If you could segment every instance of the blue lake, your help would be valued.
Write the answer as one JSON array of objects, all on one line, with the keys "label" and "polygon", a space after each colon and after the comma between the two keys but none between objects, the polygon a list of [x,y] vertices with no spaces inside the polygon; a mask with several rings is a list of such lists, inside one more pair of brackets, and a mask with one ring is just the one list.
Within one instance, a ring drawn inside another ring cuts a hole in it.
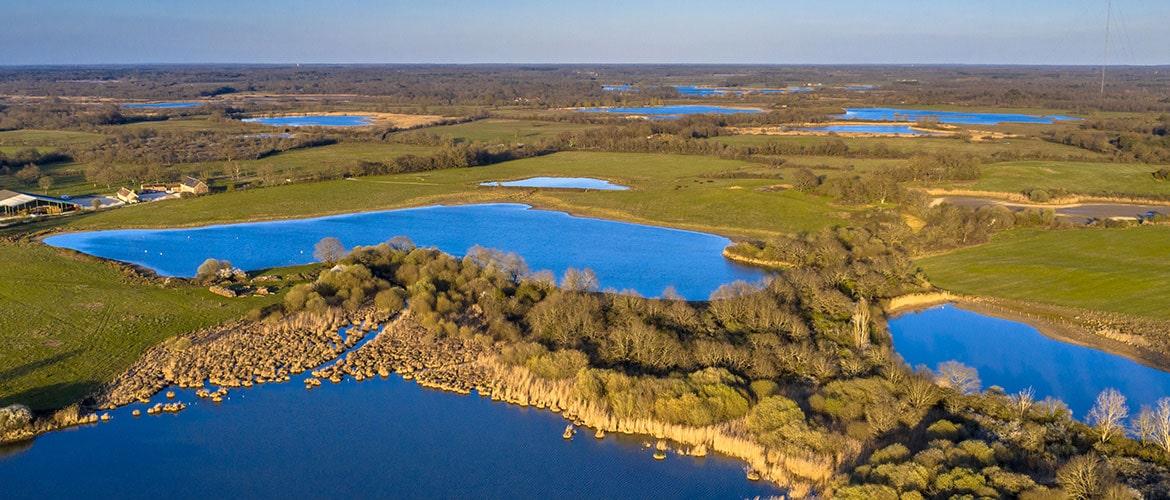
[{"label": "blue lake", "polygon": [[147,267],[163,275],[191,277],[206,258],[226,259],[246,270],[313,263],[313,245],[323,237],[338,237],[346,247],[381,243],[397,235],[405,235],[421,246],[433,246],[457,256],[476,244],[522,255],[533,270],[549,269],[559,275],[569,268],[592,268],[603,288],[632,289],[646,296],[658,296],[670,285],[687,299],[705,299],[720,285],[737,280],[757,281],[765,276],[762,271],[732,263],[720,255],[729,240],[718,235],[573,216],[562,212],[538,210],[519,204],[483,204],[477,205],[439,206],[340,215],[327,217],[173,229],[100,231],[54,235],[44,239],[45,243]]},{"label": "blue lake", "polygon": [[756,108],[744,108],[709,105],[666,105],[662,106],[580,108],[579,112],[596,113],[605,113],[631,115],[642,115],[661,118],[677,118],[685,115],[706,114],[729,114],[760,113],[764,111]]},{"label": "blue lake", "polygon": [[955,360],[977,369],[985,388],[996,384],[1010,393],[1016,393],[1029,387],[1033,388],[1038,400],[1048,396],[1063,400],[1078,418],[1084,418],[1099,392],[1107,388],[1115,388],[1127,396],[1131,414],[1136,414],[1141,405],[1153,405],[1158,398],[1170,396],[1170,373],[1152,368],[1118,355],[1053,339],[1024,323],[987,316],[949,305],[901,315],[890,320],[889,325],[896,351],[912,366],[923,364],[935,370],[940,362]]},{"label": "blue lake", "polygon": [[365,115],[305,115],[301,116],[287,116],[265,117],[248,118],[241,120],[250,123],[257,123],[270,126],[305,127],[309,126],[332,127],[351,127],[366,126],[372,124],[372,117]]},{"label": "blue lake", "polygon": [[858,124],[856,125],[833,125],[804,128],[801,130],[834,133],[853,133],[876,134],[889,134],[919,136],[924,135],[931,135],[930,133],[918,130],[909,125],[884,125]]},{"label": "blue lake", "polygon": [[610,183],[606,180],[590,178],[570,177],[535,177],[531,178],[511,181],[498,181],[484,182],[479,185],[483,186],[504,187],[563,188],[576,189],[619,191],[628,190],[629,187]]},{"label": "blue lake", "polygon": [[[137,403],[112,411],[110,422],[45,434],[21,448],[0,448],[0,478],[4,499],[86,498],[736,498],[779,494],[770,484],[747,481],[742,463],[719,455],[699,458],[671,454],[660,462],[641,443],[649,438],[612,435],[600,441],[584,428],[569,442],[560,437],[567,421],[552,412],[514,406],[475,396],[463,396],[421,388],[396,376],[357,383],[351,379],[306,391],[301,375],[288,382],[235,390],[220,404],[196,398],[191,390],[172,388],[189,407],[178,414],[145,415],[148,404]],[[129,415],[135,407],[144,411],[140,418]],[[151,403],[168,401],[161,394]]]},{"label": "blue lake", "polygon": [[1047,124],[1051,124],[1057,121],[1076,120],[1076,118],[1058,115],[1050,115],[1046,116],[1036,115],[1004,113],[986,113],[886,108],[847,108],[845,114],[836,116],[843,119],[877,121],[917,121],[923,119],[937,119],[940,123],[979,125],[997,125],[1003,123]]},{"label": "blue lake", "polygon": [[610,85],[602,85],[602,90],[610,92],[630,92],[635,90],[633,86],[629,84],[614,84]]},{"label": "blue lake", "polygon": [[168,109],[191,108],[201,106],[205,103],[200,102],[182,101],[176,101],[172,102],[133,103],[125,103],[120,106],[129,109]]}]

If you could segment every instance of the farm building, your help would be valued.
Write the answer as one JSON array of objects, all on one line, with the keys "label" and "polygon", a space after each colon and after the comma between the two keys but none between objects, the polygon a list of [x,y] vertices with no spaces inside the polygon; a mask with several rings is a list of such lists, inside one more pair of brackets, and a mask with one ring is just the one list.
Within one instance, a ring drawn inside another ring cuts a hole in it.
[{"label": "farm building", "polygon": [[116,195],[117,199],[123,202],[128,204],[137,203],[140,201],[138,193],[131,189],[125,187],[121,187],[118,191]]},{"label": "farm building", "polygon": [[208,186],[205,182],[193,177],[185,176],[179,186],[179,193],[191,193],[196,195],[200,195],[208,193]]},{"label": "farm building", "polygon": [[55,214],[80,209],[79,205],[70,201],[52,197],[25,193],[8,190],[0,190],[0,216],[7,217],[22,215],[45,214]]}]

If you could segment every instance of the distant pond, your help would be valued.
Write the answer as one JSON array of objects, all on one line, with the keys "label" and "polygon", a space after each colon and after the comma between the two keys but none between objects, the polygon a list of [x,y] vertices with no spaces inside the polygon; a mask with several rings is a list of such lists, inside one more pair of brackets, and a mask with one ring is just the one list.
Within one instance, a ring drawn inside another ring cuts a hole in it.
[{"label": "distant pond", "polygon": [[539,210],[520,204],[483,204],[475,205],[440,206],[357,213],[324,217],[172,229],[118,230],[59,234],[43,239],[46,244],[140,265],[167,276],[191,276],[206,258],[226,259],[246,271],[314,262],[313,245],[323,237],[338,237],[346,247],[376,244],[401,234],[409,237],[419,246],[432,246],[459,256],[475,245],[517,253],[525,259],[532,270],[551,270],[559,275],[569,268],[592,268],[604,288],[631,289],[645,296],[658,296],[670,285],[685,297],[696,300],[705,299],[719,286],[737,280],[758,281],[766,275],[761,270],[732,263],[720,255],[730,240],[712,234],[573,216],[562,212]]},{"label": "distant pond", "polygon": [[924,119],[937,119],[940,123],[978,125],[997,125],[1003,123],[1045,124],[1051,124],[1057,121],[1078,120],[1076,118],[1059,115],[1037,115],[1006,113],[990,113],[946,111],[892,108],[847,108],[843,115],[837,115],[837,118],[855,120],[878,121],[918,121]]},{"label": "distant pond", "polygon": [[[396,498],[747,498],[780,494],[770,483],[747,481],[742,462],[716,455],[700,458],[672,454],[657,462],[641,443],[652,438],[612,435],[600,441],[584,428],[570,441],[560,435],[568,422],[550,411],[518,407],[474,395],[462,396],[423,388],[396,375],[358,383],[351,379],[306,391],[302,384],[307,372],[286,383],[268,383],[245,389],[233,389],[222,404],[196,398],[190,389],[171,388],[189,408],[177,414],[144,415],[146,407],[167,400],[161,393],[150,403],[137,403],[112,411],[111,421],[46,434],[20,447],[0,448],[0,481],[5,499],[81,498]],[[143,417],[131,417],[132,409],[143,409]]]},{"label": "distant pond", "polygon": [[1170,396],[1170,373],[1146,366],[1122,356],[1050,338],[1026,323],[991,317],[948,304],[898,316],[888,321],[895,349],[912,367],[921,364],[935,370],[940,362],[954,360],[977,369],[984,388],[994,385],[1001,387],[1010,394],[1032,387],[1038,400],[1050,396],[1064,401],[1078,418],[1084,418],[1099,393],[1106,388],[1115,388],[1127,397],[1131,414],[1136,414],[1141,405],[1153,405],[1158,398]]},{"label": "distant pond", "polygon": [[241,121],[249,123],[255,123],[272,126],[291,127],[306,127],[310,126],[329,127],[352,127],[367,126],[373,123],[372,117],[365,115],[300,115],[296,116],[281,116],[246,118]]},{"label": "distant pond", "polygon": [[592,178],[572,177],[533,177],[525,179],[509,181],[496,181],[482,182],[480,186],[501,187],[521,187],[544,188],[580,189],[593,190],[624,191],[630,188],[626,186],[613,184],[606,180]]},{"label": "distant pond", "polygon": [[663,119],[678,118],[685,115],[708,114],[741,114],[762,113],[763,109],[709,105],[665,105],[661,106],[625,107],[606,107],[584,108],[579,109],[580,112],[595,113],[604,113],[630,115],[639,115]]},{"label": "distant pond", "polygon": [[173,101],[171,102],[130,103],[124,103],[120,106],[127,109],[169,109],[192,108],[204,105],[204,102],[182,101]]}]

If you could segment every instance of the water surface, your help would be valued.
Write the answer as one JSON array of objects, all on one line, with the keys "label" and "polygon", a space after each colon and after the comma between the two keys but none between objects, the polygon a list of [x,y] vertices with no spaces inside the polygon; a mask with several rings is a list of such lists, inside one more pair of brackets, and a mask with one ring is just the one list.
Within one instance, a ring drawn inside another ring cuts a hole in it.
[{"label": "water surface", "polygon": [[606,180],[592,178],[574,177],[533,177],[525,179],[509,181],[496,181],[484,182],[479,185],[483,186],[504,187],[523,187],[546,188],[577,189],[618,191],[629,190],[628,186],[613,184]]},{"label": "water surface", "polygon": [[[194,397],[192,390],[174,389],[189,407],[179,414],[145,415],[148,404],[135,404],[113,411],[111,422],[50,433],[36,438],[26,450],[0,450],[0,481],[5,499],[80,498],[742,498],[779,493],[768,484],[747,482],[742,463],[725,457],[692,458],[671,454],[665,461],[655,461],[641,443],[645,438],[612,436],[598,441],[584,428],[569,442],[560,436],[567,422],[555,413],[494,402],[477,396],[463,396],[425,389],[395,376],[358,383],[350,380],[305,391],[300,375],[291,382],[233,390],[221,405]],[[142,418],[129,415],[133,408],[143,409]],[[150,404],[167,401],[161,394]]]},{"label": "water surface", "polygon": [[847,108],[846,113],[837,117],[845,119],[875,121],[918,121],[924,119],[936,119],[941,123],[979,125],[997,125],[1003,123],[1051,124],[1057,121],[1076,120],[1076,118],[1058,115],[1050,115],[1046,116],[1008,113],[987,113],[889,108]]},{"label": "water surface", "polygon": [[533,270],[548,269],[560,274],[568,268],[593,268],[603,288],[631,289],[647,296],[659,296],[667,286],[674,286],[680,294],[691,299],[706,299],[718,286],[736,280],[756,281],[765,275],[762,271],[732,263],[720,255],[729,240],[718,235],[572,216],[562,212],[538,210],[519,204],[483,204],[479,205],[438,206],[360,213],[325,217],[175,229],[99,231],[61,234],[45,238],[45,243],[147,267],[165,276],[193,276],[198,266],[207,258],[225,259],[246,270],[313,263],[313,245],[323,237],[337,237],[347,247],[380,243],[398,235],[405,235],[421,246],[433,246],[458,256],[474,245],[515,252],[524,257]]},{"label": "water surface", "polygon": [[1136,414],[1141,405],[1153,405],[1158,398],[1170,396],[1170,373],[1152,368],[1118,355],[1053,339],[1024,323],[987,316],[950,305],[945,305],[894,317],[889,323],[896,351],[912,366],[923,364],[935,370],[940,362],[955,360],[978,369],[984,388],[996,385],[1013,394],[1032,386],[1038,399],[1050,396],[1063,400],[1078,418],[1084,418],[1099,392],[1107,388],[1116,388],[1128,398],[1131,414]]},{"label": "water surface", "polygon": [[303,127],[308,126],[333,127],[353,127],[366,126],[372,124],[372,117],[365,115],[302,115],[300,116],[281,116],[248,118],[241,120],[250,123],[256,123],[272,126]]},{"label": "water surface", "polygon": [[131,103],[125,103],[121,104],[121,107],[129,109],[167,109],[190,108],[201,106],[205,103],[200,102],[184,101],[174,101],[170,102]]}]

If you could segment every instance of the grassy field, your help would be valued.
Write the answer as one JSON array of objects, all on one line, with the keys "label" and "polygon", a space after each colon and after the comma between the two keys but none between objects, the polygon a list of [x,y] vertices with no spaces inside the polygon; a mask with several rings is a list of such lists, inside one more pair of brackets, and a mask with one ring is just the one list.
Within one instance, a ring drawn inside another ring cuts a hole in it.
[{"label": "grassy field", "polygon": [[0,407],[17,401],[37,409],[60,407],[77,400],[128,367],[144,350],[166,338],[242,316],[248,310],[278,299],[257,297],[229,299],[214,295],[201,288],[168,288],[131,282],[124,278],[120,270],[109,264],[37,244],[0,244],[0,345],[4,345],[0,363]]},{"label": "grassy field", "polygon": [[1170,262],[1167,258],[1170,226],[1145,226],[1125,229],[1084,229],[1053,231],[1020,230],[1002,234],[986,244],[924,259],[919,262],[930,280],[939,287],[961,293],[1032,301],[1128,314],[1162,320],[1170,319]]},{"label": "grassy field", "polygon": [[916,153],[956,152],[990,156],[996,154],[1021,154],[1042,155],[1052,158],[1092,159],[1103,158],[1103,155],[1079,148],[1031,138],[1004,139],[999,141],[971,142],[949,138],[909,137],[875,137],[871,138],[808,136],[735,135],[718,137],[711,139],[726,144],[737,146],[757,146],[770,143],[802,145],[808,146],[827,143],[831,141],[840,141],[852,148],[872,148],[884,146],[893,151]]},{"label": "grassy field", "polygon": [[949,184],[945,186],[988,191],[1017,192],[1034,189],[1042,189],[1051,191],[1062,190],[1072,193],[1088,195],[1148,197],[1162,198],[1170,197],[1170,182],[1153,179],[1152,172],[1163,167],[1141,164],[1076,162],[1028,161],[999,163],[984,166],[982,178],[974,182]]},{"label": "grassy field", "polygon": [[104,135],[95,133],[85,132],[54,130],[44,130],[27,129],[0,132],[0,146],[20,148],[34,148],[46,151],[60,149],[67,146],[92,143],[105,139]]},{"label": "grassy field", "polygon": [[[229,164],[223,161],[179,164],[169,167],[182,174],[189,174],[210,180],[213,187],[222,186],[230,179],[228,176],[235,164],[241,165],[241,181],[255,180],[260,172],[267,169],[279,180],[288,178],[297,180],[323,173],[335,176],[338,169],[364,161],[383,162],[408,154],[424,156],[433,153],[435,147],[380,143],[340,143],[326,146],[293,150],[256,160],[241,160]],[[69,162],[41,166],[43,175],[51,175],[54,179],[54,186],[46,194],[57,196],[66,194],[75,196],[99,193],[108,194],[116,191],[119,186],[109,187],[86,181],[84,172],[88,165],[84,163]],[[38,193],[44,193],[35,185],[22,185],[11,176],[0,175],[0,187]]]},{"label": "grassy field", "polygon": [[191,116],[193,117],[177,118],[159,121],[144,121],[107,127],[103,130],[111,132],[133,131],[143,129],[153,129],[160,132],[179,131],[209,131],[207,130],[234,132],[260,131],[261,127],[233,120],[214,120],[207,116]]},{"label": "grassy field", "polygon": [[502,119],[485,119],[467,123],[426,128],[422,130],[447,138],[469,142],[500,143],[520,143],[531,142],[544,138],[553,137],[563,132],[579,131],[592,126],[573,123]]},{"label": "grassy field", "polygon": [[[233,221],[296,217],[443,202],[516,201],[583,214],[711,231],[729,235],[761,236],[820,228],[842,222],[845,210],[831,206],[826,199],[793,191],[763,191],[759,189],[782,181],[775,179],[710,178],[716,174],[760,169],[758,165],[740,161],[681,155],[568,152],[490,166],[292,185],[220,194],[201,198],[140,205],[73,219],[69,226],[74,229],[206,224]],[[537,175],[602,177],[635,188],[626,192],[588,192],[568,190],[540,190],[478,187],[479,182],[528,177]]]}]

